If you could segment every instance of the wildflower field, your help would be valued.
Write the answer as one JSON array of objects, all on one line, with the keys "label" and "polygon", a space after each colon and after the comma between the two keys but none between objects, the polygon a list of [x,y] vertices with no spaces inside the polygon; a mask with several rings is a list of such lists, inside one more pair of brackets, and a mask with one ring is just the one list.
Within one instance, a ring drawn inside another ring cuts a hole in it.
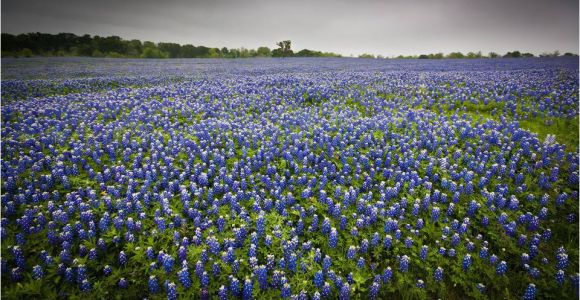
[{"label": "wildflower field", "polygon": [[253,299],[577,299],[579,282],[579,249],[578,58],[444,60],[392,60],[315,58],[222,60],[201,59],[151,60],[69,58],[32,58],[28,59],[2,59],[1,105],[1,296],[6,299]]}]

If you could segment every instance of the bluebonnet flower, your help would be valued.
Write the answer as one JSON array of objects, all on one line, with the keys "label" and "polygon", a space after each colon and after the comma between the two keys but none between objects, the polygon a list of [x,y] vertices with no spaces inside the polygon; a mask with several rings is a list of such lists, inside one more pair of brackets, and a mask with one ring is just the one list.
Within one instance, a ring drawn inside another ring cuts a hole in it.
[{"label": "bluebonnet flower", "polygon": [[176,300],[177,298],[177,287],[175,283],[171,282],[170,281],[167,285],[167,299],[170,300]]},{"label": "bluebonnet flower", "polygon": [[21,281],[23,280],[23,276],[22,271],[19,266],[11,270],[11,277],[12,281],[17,282]]},{"label": "bluebonnet flower", "polygon": [[93,248],[89,250],[88,255],[88,259],[91,260],[96,260],[98,256],[97,250],[94,248]]},{"label": "bluebonnet flower", "polygon": [[178,273],[178,277],[179,281],[185,288],[189,288],[192,284],[192,283],[189,272],[187,268],[182,268]]},{"label": "bluebonnet flower", "polygon": [[202,287],[207,287],[209,284],[210,279],[208,274],[205,270],[201,275],[200,282]]},{"label": "bluebonnet flower", "polygon": [[280,297],[284,299],[287,298],[289,298],[291,296],[291,292],[290,285],[288,283],[284,283],[281,290]]},{"label": "bluebonnet flower", "polygon": [[403,272],[407,272],[409,267],[410,258],[406,255],[402,256],[399,263],[399,270]]},{"label": "bluebonnet flower", "polygon": [[357,262],[357,268],[361,269],[364,268],[365,264],[365,261],[363,257],[359,257],[358,261]]},{"label": "bluebonnet flower", "polygon": [[37,265],[33,267],[32,273],[33,279],[38,280],[44,277],[44,272],[41,266],[39,265]]},{"label": "bluebonnet flower", "polygon": [[344,283],[340,289],[339,295],[339,299],[342,300],[346,300],[350,299],[350,287],[348,283]]},{"label": "bluebonnet flower", "polygon": [[112,269],[109,265],[105,265],[103,269],[103,272],[105,276],[107,276],[111,274],[112,273]]},{"label": "bluebonnet flower", "polygon": [[322,295],[319,293],[321,292],[315,291],[313,295],[312,296],[312,300],[318,300],[322,299]]},{"label": "bluebonnet flower", "polygon": [[363,241],[362,241],[360,246],[360,250],[362,253],[366,253],[368,251],[369,245],[369,241],[367,239],[363,239]]},{"label": "bluebonnet flower", "polygon": [[242,299],[253,299],[253,285],[250,279],[246,279],[243,286]]},{"label": "bluebonnet flower", "polygon": [[568,265],[568,255],[565,253],[558,253],[556,256],[557,263],[556,265],[556,269],[561,270],[566,269],[566,268]]},{"label": "bluebonnet flower", "polygon": [[171,271],[173,267],[174,261],[174,258],[169,255],[165,254],[163,257],[163,266],[166,273],[172,272]]},{"label": "bluebonnet flower", "polygon": [[385,284],[389,282],[391,279],[393,275],[393,273],[390,267],[387,267],[384,271],[382,277],[382,279]]},{"label": "bluebonnet flower", "polygon": [[560,285],[563,285],[565,281],[565,274],[563,270],[558,270],[556,273],[555,278],[556,282]]},{"label": "bluebonnet flower", "polygon": [[471,267],[472,263],[472,259],[470,254],[466,254],[463,258],[462,262],[462,266],[463,270],[467,270]]},{"label": "bluebonnet flower", "polygon": [[579,273],[575,273],[577,274],[570,275],[570,281],[572,286],[573,286],[577,293],[579,293],[578,292],[580,285],[580,275]]},{"label": "bluebonnet flower", "polygon": [[368,298],[372,300],[378,298],[378,294],[380,289],[380,285],[378,282],[374,281],[369,288]]},{"label": "bluebonnet flower", "polygon": [[125,264],[126,266],[127,261],[127,257],[124,251],[120,251],[119,256],[119,264],[124,266]]},{"label": "bluebonnet flower", "polygon": [[[23,251],[22,250],[19,246],[16,246],[12,247],[12,254],[16,262],[16,264],[19,268],[24,269],[26,266],[26,264]],[[67,256],[68,258],[68,252],[66,252]],[[68,261],[68,259],[65,259],[65,261]],[[61,259],[62,261],[62,257],[61,255]]]},{"label": "bluebonnet flower", "polygon": [[322,288],[321,293],[322,297],[325,298],[329,298],[331,295],[331,287],[329,283],[327,282],[325,282]]},{"label": "bluebonnet flower", "polygon": [[313,281],[314,285],[320,288],[323,285],[324,281],[324,276],[322,272],[320,270],[315,273]]},{"label": "bluebonnet flower", "polygon": [[240,292],[240,284],[239,280],[235,277],[230,275],[229,278],[230,286],[229,284],[229,289],[232,295],[235,296],[239,296]]},{"label": "bluebonnet flower", "polygon": [[447,252],[447,255],[450,257],[455,257],[456,255],[456,250],[452,248],[453,249],[449,249]]},{"label": "bluebonnet flower", "polygon": [[332,248],[336,248],[338,241],[338,234],[335,228],[331,228],[329,239],[329,247]]},{"label": "bluebonnet flower", "polygon": [[120,278],[118,282],[118,287],[122,289],[126,289],[128,286],[128,281],[124,278]]},{"label": "bluebonnet flower", "polygon": [[522,298],[525,300],[532,300],[536,298],[537,294],[537,290],[535,285],[531,283],[530,283],[525,290]]},{"label": "bluebonnet flower", "polygon": [[407,237],[404,242],[405,246],[405,247],[410,248],[412,246],[413,240],[411,237]]},{"label": "bluebonnet flower", "polygon": [[443,268],[439,267],[437,267],[434,272],[434,280],[437,282],[439,282],[443,280]]},{"label": "bluebonnet flower", "polygon": [[258,280],[259,286],[260,286],[260,290],[265,290],[267,287],[267,270],[265,266],[263,265],[259,265],[254,271],[255,276]]},{"label": "bluebonnet flower", "polygon": [[154,294],[159,292],[160,288],[158,280],[155,275],[151,275],[149,278],[148,283],[148,288],[150,293]]},{"label": "bluebonnet flower", "polygon": [[347,259],[354,259],[356,252],[356,247],[351,245],[351,247],[350,245],[347,251],[347,254],[346,255]]},{"label": "bluebonnet flower", "polygon": [[425,261],[427,257],[428,251],[428,246],[424,245],[421,248],[421,250],[419,256],[422,261]]},{"label": "bluebonnet flower", "polygon": [[419,279],[420,280],[417,280],[416,286],[421,289],[425,288],[425,284],[423,280]]},{"label": "bluebonnet flower", "polygon": [[212,266],[212,276],[214,277],[218,277],[221,271],[220,265],[216,262],[214,262]]},{"label": "bluebonnet flower", "polygon": [[228,298],[228,292],[225,286],[223,285],[219,287],[218,294],[218,299],[221,300],[227,300]]},{"label": "bluebonnet flower", "polygon": [[502,275],[506,273],[507,271],[507,264],[506,262],[502,260],[499,264],[497,264],[496,268],[496,272],[498,275]]},{"label": "bluebonnet flower", "polygon": [[383,241],[383,246],[388,249],[390,249],[392,245],[392,237],[390,235],[386,235]]},{"label": "bluebonnet flower", "polygon": [[534,278],[538,278],[540,276],[540,272],[538,268],[532,267],[534,268],[529,268],[528,273],[530,276],[530,277]]},{"label": "bluebonnet flower", "polygon": [[81,282],[80,286],[80,290],[83,292],[89,292],[92,288],[91,283],[86,279],[85,279]]},{"label": "bluebonnet flower", "polygon": [[[356,286],[356,272],[337,266],[336,254],[343,253],[376,274],[381,263],[373,257],[382,251],[397,259],[399,272],[410,272],[411,253],[422,262],[460,258],[463,270],[495,267],[497,275],[507,275],[506,263],[499,258],[520,256],[523,271],[536,283],[553,281],[566,296],[572,293],[564,282],[570,267],[578,262],[561,248],[550,262],[540,252],[562,242],[562,236],[548,229],[559,220],[557,231],[578,221],[578,212],[571,211],[578,196],[578,153],[559,143],[552,134],[543,139],[518,125],[523,120],[540,120],[548,125],[558,119],[571,119],[577,114],[577,75],[567,61],[546,64],[526,61],[509,63],[503,72],[469,72],[475,65],[452,66],[440,73],[437,65],[426,66],[425,78],[409,72],[369,72],[385,66],[362,64],[367,73],[347,68],[339,73],[331,62],[325,76],[308,70],[314,66],[290,68],[281,74],[277,67],[250,64],[263,75],[248,81],[237,77],[243,66],[227,76],[215,71],[222,65],[203,66],[207,75],[202,83],[186,79],[173,86],[168,76],[137,76],[108,78],[109,68],[96,70],[94,78],[67,80],[70,70],[63,68],[64,79],[10,80],[2,83],[3,98],[9,99],[2,107],[4,142],[2,146],[2,214],[0,240],[15,244],[1,260],[9,290],[17,282],[57,276],[81,290],[100,289],[99,276],[114,276],[111,266],[103,267],[111,255],[124,277],[132,266],[131,252],[147,258],[149,274],[169,276],[163,288],[170,299],[187,286],[199,284],[198,297],[241,298],[246,283],[232,277],[248,271],[250,283],[279,292],[294,282],[296,273],[310,274],[319,294],[309,290],[309,297],[339,297],[343,288]],[[353,298],[380,298],[380,285],[394,280],[389,267],[367,284],[368,295],[357,288],[349,292]],[[493,118],[477,120],[462,113],[469,101],[476,105],[500,104],[501,109],[489,110]],[[488,237],[505,238],[506,249],[496,250],[496,241],[484,242],[482,229],[499,230]],[[432,111],[436,105],[457,109],[457,116],[443,117],[443,110]],[[443,281],[443,269],[430,266],[434,281]],[[361,239],[339,241],[338,229]],[[123,87],[100,94],[99,90],[112,82]],[[194,248],[195,266],[189,271],[188,252]],[[225,264],[232,276],[225,280],[219,265]],[[443,234],[437,242],[430,238],[434,227]],[[474,264],[475,250],[488,265]],[[142,252],[134,245],[152,242],[151,247]],[[303,290],[294,295],[287,295],[298,300],[308,296]],[[331,109],[350,98],[345,109]],[[555,72],[563,73],[562,80],[551,80]],[[463,77],[460,87],[452,85],[457,76]],[[513,77],[525,78],[526,90]],[[266,253],[280,247],[280,256]],[[484,284],[470,283],[485,293]],[[63,88],[76,91],[61,96]],[[429,258],[429,247],[439,254]],[[374,91],[393,95],[376,97]],[[31,252],[44,249],[38,258]],[[126,276],[126,284],[137,279]],[[267,223],[280,217],[279,224]]]}]

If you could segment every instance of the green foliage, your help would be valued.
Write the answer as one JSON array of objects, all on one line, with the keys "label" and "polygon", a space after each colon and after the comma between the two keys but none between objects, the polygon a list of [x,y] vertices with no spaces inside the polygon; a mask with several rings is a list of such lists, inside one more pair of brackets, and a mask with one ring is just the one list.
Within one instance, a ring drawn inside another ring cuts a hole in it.
[{"label": "green foliage", "polygon": [[522,57],[521,52],[519,51],[514,51],[512,52],[508,52],[502,57],[507,58],[517,58]]},{"label": "green foliage", "polygon": [[454,59],[458,59],[465,58],[464,54],[460,52],[453,52],[449,53],[446,57],[447,58]]},{"label": "green foliage", "polygon": [[266,57],[271,56],[271,52],[270,48],[262,46],[257,49],[257,56],[259,56]]},{"label": "green foliage", "polygon": [[281,41],[275,44],[279,47],[279,48],[272,51],[272,56],[275,57],[284,57],[293,56],[294,52],[291,50],[291,41],[289,40],[284,40],[286,41]]},{"label": "green foliage", "polygon": [[25,48],[20,51],[19,50],[18,56],[23,57],[32,57],[33,55],[32,51],[30,49],[26,48]]},{"label": "green foliage", "polygon": [[418,57],[418,59],[440,59],[444,58],[444,54],[442,53],[438,53],[434,54],[423,54]]},{"label": "green foliage", "polygon": [[360,58],[374,58],[376,57],[372,54],[369,54],[365,53],[358,56]]},{"label": "green foliage", "polygon": [[[60,56],[83,56],[117,58],[227,58],[276,57],[294,56],[289,40],[280,42],[281,48],[273,50],[264,46],[254,49],[247,49],[243,47],[234,49],[222,48],[211,48],[204,46],[196,46],[189,44],[182,45],[175,43],[155,43],[148,41],[142,42],[138,40],[124,40],[117,36],[104,37],[87,35],[79,36],[69,33],[51,34],[35,33],[14,35],[2,33],[2,57]],[[304,49],[295,56],[310,57],[339,57],[339,54]]]},{"label": "green foliage", "polygon": [[169,55],[165,52],[162,51],[157,48],[148,47],[144,49],[143,52],[140,57],[143,58],[167,58]]}]

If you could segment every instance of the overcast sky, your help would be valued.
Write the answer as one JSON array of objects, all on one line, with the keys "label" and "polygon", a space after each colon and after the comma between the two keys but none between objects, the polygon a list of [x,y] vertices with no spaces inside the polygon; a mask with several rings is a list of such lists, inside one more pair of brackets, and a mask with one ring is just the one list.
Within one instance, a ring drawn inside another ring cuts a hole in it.
[{"label": "overcast sky", "polygon": [[578,0],[324,0],[320,1],[308,0],[175,0],[99,0],[5,0],[1,2],[2,32],[14,33],[39,32],[53,33],[66,32],[106,36],[116,35],[126,39],[137,39],[158,42],[173,42],[214,47],[237,47],[256,48],[260,46],[276,47],[275,41],[290,39],[295,50],[306,48],[340,53],[344,55],[367,53],[387,55],[414,54],[460,51],[504,52],[518,50],[537,54],[547,51],[578,52],[579,34],[578,16],[579,12]]}]

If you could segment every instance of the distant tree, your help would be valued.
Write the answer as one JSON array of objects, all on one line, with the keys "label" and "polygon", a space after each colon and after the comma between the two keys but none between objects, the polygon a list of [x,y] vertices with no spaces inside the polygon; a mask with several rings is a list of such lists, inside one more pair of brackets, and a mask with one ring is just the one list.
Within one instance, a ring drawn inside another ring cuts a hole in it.
[{"label": "distant tree", "polygon": [[143,43],[143,47],[146,48],[154,48],[156,47],[155,43],[154,43],[150,41],[146,41],[144,42]]},{"label": "distant tree", "polygon": [[519,51],[515,50],[517,51],[508,52],[502,57],[506,58],[518,58],[522,56],[520,51]]},{"label": "distant tree", "polygon": [[534,54],[530,53],[524,53],[523,52],[522,57],[534,57]]},{"label": "distant tree", "polygon": [[330,52],[326,52],[316,51],[308,49],[303,49],[296,53],[295,52],[295,56],[302,57],[342,57],[338,54]]},{"label": "distant tree", "polygon": [[482,56],[481,51],[476,52],[478,53],[474,52],[468,52],[466,56],[466,57],[470,59],[481,58]]},{"label": "distant tree", "polygon": [[94,57],[103,57],[106,55],[102,53],[99,49],[96,49],[93,51],[91,56]]},{"label": "distant tree", "polygon": [[452,52],[450,53],[445,57],[453,59],[458,59],[465,58],[464,54],[460,52]]},{"label": "distant tree", "polygon": [[374,60],[375,56],[372,54],[365,53],[360,55],[359,54],[358,58],[373,58]]},{"label": "distant tree", "polygon": [[149,47],[145,47],[147,48],[144,48],[143,52],[140,57],[143,58],[168,58],[169,54],[165,52],[161,51],[157,48]]},{"label": "distant tree", "polygon": [[108,58],[124,58],[125,56],[119,53],[115,52],[110,52],[105,56]]},{"label": "distant tree", "polygon": [[21,50],[18,54],[18,56],[25,57],[31,57],[33,56],[33,52],[29,49],[27,48],[25,48]]},{"label": "distant tree", "polygon": [[577,57],[578,55],[579,54],[575,54],[570,52],[565,52],[563,56],[572,57]]},{"label": "distant tree", "polygon": [[209,52],[210,48],[203,46],[197,46],[199,47],[195,47],[195,53],[194,57],[209,57]]},{"label": "distant tree", "polygon": [[545,52],[544,52],[538,56],[542,57],[558,57],[560,56],[560,52],[557,50],[551,53]]},{"label": "distant tree", "polygon": [[229,50],[229,57],[233,58],[237,58],[240,57],[240,53],[239,49],[234,48]]},{"label": "distant tree", "polygon": [[195,56],[195,48],[194,46],[190,44],[185,44],[187,45],[183,45],[180,50],[180,57],[185,58],[194,58]]},{"label": "distant tree", "polygon": [[422,55],[419,55],[418,59],[428,59],[429,57],[429,55],[424,54],[420,54]]},{"label": "distant tree", "polygon": [[243,58],[247,58],[251,57],[249,50],[243,47],[241,47],[238,52],[239,53],[238,57]]},{"label": "distant tree", "polygon": [[143,45],[140,40],[133,39],[127,43],[128,45],[128,49],[127,54],[132,57],[139,57],[142,52],[143,48]]},{"label": "distant tree", "polygon": [[264,47],[259,47],[257,50],[257,56],[266,57],[271,55],[271,51],[270,48],[266,47],[262,46]]},{"label": "distant tree", "polygon": [[342,55],[336,53],[330,52],[322,52],[322,57],[342,57]]},{"label": "distant tree", "polygon": [[181,45],[174,43],[160,43],[156,46],[160,51],[168,53],[169,58],[177,58],[181,57]]},{"label": "distant tree", "polygon": [[304,50],[301,50],[295,54],[296,56],[305,57],[319,57],[323,55],[322,52],[319,51],[315,51],[307,49],[302,49]]},{"label": "distant tree", "polygon": [[495,52],[489,52],[488,57],[492,58],[496,58],[500,56]]},{"label": "distant tree", "polygon": [[221,57],[221,54],[219,48],[210,48],[208,53],[208,57],[211,58],[217,58]]},{"label": "distant tree", "polygon": [[291,49],[291,41],[289,40],[284,40],[286,41],[281,41],[275,44],[279,47],[279,48],[272,51],[272,56],[281,57],[293,56],[293,52]]},{"label": "distant tree", "polygon": [[122,41],[120,37],[116,36],[111,36],[109,37],[104,37],[96,39],[95,40],[98,51],[99,50],[103,53],[115,52],[120,53],[125,53],[127,49],[126,44]]},{"label": "distant tree", "polygon": [[284,44],[283,50],[284,48],[284,53],[289,56],[293,53],[290,52],[292,52],[291,47],[291,42],[290,40],[287,40],[283,41],[283,46]]}]

